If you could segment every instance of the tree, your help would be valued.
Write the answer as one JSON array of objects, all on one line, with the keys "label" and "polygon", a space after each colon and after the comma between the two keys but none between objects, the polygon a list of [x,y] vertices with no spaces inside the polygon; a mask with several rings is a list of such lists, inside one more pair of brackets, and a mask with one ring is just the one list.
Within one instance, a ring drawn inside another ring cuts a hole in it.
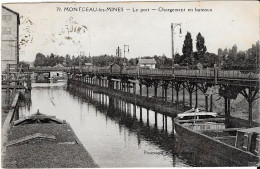
[{"label": "tree", "polygon": [[72,62],[70,57],[71,56],[67,54],[65,58],[65,64],[68,66],[72,66]]},{"label": "tree", "polygon": [[180,64],[181,60],[181,57],[179,53],[177,53],[176,55],[175,53],[175,58],[174,62],[177,64]]},{"label": "tree", "polygon": [[211,53],[207,52],[205,54],[204,65],[202,65],[206,68],[207,67],[213,67],[215,66],[213,65],[218,63],[218,57],[215,53]]},{"label": "tree", "polygon": [[237,57],[236,62],[237,64],[236,69],[244,69],[246,66],[246,52],[243,52],[241,51],[237,53]]},{"label": "tree", "polygon": [[259,69],[259,42],[257,42],[256,45],[252,45],[252,48],[250,48],[247,50],[247,54],[246,65],[247,69],[249,69],[254,70]]},{"label": "tree", "polygon": [[188,60],[191,64],[191,55],[193,51],[193,47],[192,42],[191,34],[190,32],[186,32],[188,33],[186,34],[182,50],[184,59],[182,60]]},{"label": "tree", "polygon": [[19,63],[19,67],[29,67],[30,65],[29,64],[24,62],[25,61],[20,61]]},{"label": "tree", "polygon": [[223,62],[223,55],[224,51],[220,48],[218,50],[217,56],[218,54],[218,65],[220,68]]},{"label": "tree", "polygon": [[232,49],[231,49],[229,54],[235,57],[237,54],[237,49],[238,51],[237,46],[236,44],[232,46]]},{"label": "tree", "polygon": [[71,62],[73,66],[78,66],[78,63],[77,65],[76,61],[74,54],[72,57],[72,61]]},{"label": "tree", "polygon": [[53,53],[51,53],[49,60],[48,66],[55,66],[56,64],[56,62],[55,57]]},{"label": "tree", "polygon": [[206,46],[204,45],[205,43],[204,37],[200,34],[202,33],[198,33],[196,41],[196,48],[198,53],[201,54],[199,53],[205,54],[205,53],[207,50]]},{"label": "tree", "polygon": [[137,66],[138,62],[138,58],[132,58],[130,59],[129,60],[129,65],[133,66]]},{"label": "tree", "polygon": [[66,59],[62,56],[57,56],[58,58],[58,62],[59,64],[63,64],[65,60]]},{"label": "tree", "polygon": [[42,53],[37,53],[36,56],[34,63],[35,68],[37,66],[44,66],[45,64],[45,59],[46,61],[45,55],[41,54]]},{"label": "tree", "polygon": [[218,54],[217,54],[220,58],[222,56],[224,51],[220,48],[218,50]]},{"label": "tree", "polygon": [[230,49],[228,50],[228,54],[225,61],[224,66],[226,69],[233,69],[233,67],[237,64],[236,62],[237,50],[237,46],[235,45],[233,45],[232,49]]},{"label": "tree", "polygon": [[203,63],[203,64],[205,67],[207,63],[206,62],[208,61],[205,61],[209,58],[206,58],[205,53],[207,50],[206,46],[204,45],[205,43],[204,37],[200,34],[202,33],[198,33],[197,37],[196,38],[196,47],[197,51],[194,55],[195,61],[197,63]]}]

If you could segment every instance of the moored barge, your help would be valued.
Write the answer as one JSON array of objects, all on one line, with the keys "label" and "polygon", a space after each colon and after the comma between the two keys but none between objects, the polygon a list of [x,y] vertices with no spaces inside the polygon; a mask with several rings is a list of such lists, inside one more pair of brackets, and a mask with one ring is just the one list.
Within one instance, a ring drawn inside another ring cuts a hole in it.
[{"label": "moored barge", "polygon": [[193,147],[200,152],[208,155],[207,159],[212,159],[221,166],[259,166],[259,149],[260,127],[248,128],[226,128],[225,118],[219,117],[216,113],[212,112],[199,111],[199,110],[193,109],[186,112],[179,114],[174,120],[175,130],[179,140],[186,142],[189,146]]}]

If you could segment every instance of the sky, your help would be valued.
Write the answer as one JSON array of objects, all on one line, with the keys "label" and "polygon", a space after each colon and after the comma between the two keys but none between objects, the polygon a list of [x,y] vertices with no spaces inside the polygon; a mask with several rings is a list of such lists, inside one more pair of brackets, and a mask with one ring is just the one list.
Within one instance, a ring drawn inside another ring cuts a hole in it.
[{"label": "sky", "polygon": [[[116,55],[116,49],[119,45],[122,51],[122,58],[124,55],[124,45],[129,45],[129,53],[125,52],[125,57],[129,58],[145,56],[164,55],[170,58],[172,54],[171,43],[171,23],[181,23],[182,35],[179,34],[179,26],[175,27],[174,46],[175,51],[182,54],[182,46],[187,30],[192,34],[194,52],[196,49],[196,35],[200,32],[205,39],[205,44],[209,52],[217,53],[218,48],[231,48],[235,43],[239,50],[246,50],[259,40],[259,3],[256,1],[211,1],[209,2],[204,1],[200,2],[135,2],[113,3],[40,3],[2,4],[5,6],[17,12],[22,16],[20,28],[20,40],[26,36],[27,43],[22,43],[20,51],[20,60],[27,61],[34,61],[36,54],[41,53],[48,55],[52,53],[65,56],[67,54],[76,56],[82,54],[89,56],[96,56],[105,54],[112,55]],[[75,11],[64,11],[67,7],[76,9],[90,7],[105,9],[109,7],[120,8],[120,12],[97,12]],[[195,11],[195,8],[212,10],[212,12],[201,12]],[[179,11],[170,12],[168,11],[159,11],[159,9],[178,9]],[[141,9],[149,9],[149,11],[145,10],[141,12]],[[57,11],[58,6],[62,11]],[[193,9],[193,11],[188,11],[188,9]],[[181,12],[184,8],[186,10]]]}]

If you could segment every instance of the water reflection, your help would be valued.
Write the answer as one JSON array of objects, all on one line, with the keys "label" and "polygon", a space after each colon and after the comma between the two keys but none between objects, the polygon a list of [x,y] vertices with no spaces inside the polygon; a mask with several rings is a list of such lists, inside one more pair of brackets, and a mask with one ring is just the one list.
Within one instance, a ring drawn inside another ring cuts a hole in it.
[{"label": "water reflection", "polygon": [[98,93],[98,91],[94,91],[87,88],[73,86],[73,87],[68,88],[68,92],[75,97],[79,97],[88,102],[95,105],[97,110],[105,115],[107,120],[108,118],[111,119],[119,124],[119,132],[121,133],[123,127],[126,127],[130,133],[135,133],[137,137],[137,143],[140,147],[142,140],[147,141],[159,147],[161,149],[158,151],[148,151],[144,150],[144,154],[153,154],[165,156],[171,156],[172,160],[172,166],[189,166],[182,161],[177,157],[177,153],[175,149],[175,140],[174,133],[173,118],[162,114],[157,112],[152,111],[148,109],[125,101],[117,98],[110,97],[104,94]]},{"label": "water reflection", "polygon": [[93,91],[87,88],[85,88],[73,86],[67,91],[75,97],[80,97],[81,99],[94,105],[99,112],[105,113],[110,112],[108,113],[114,117],[118,117],[115,119],[121,118],[118,120],[119,124],[122,119],[123,121],[125,116],[130,118],[134,118],[131,120],[132,119],[127,119],[129,123],[134,119],[144,124],[148,126],[153,126],[162,131],[169,134],[172,134],[174,126],[173,125],[173,118],[165,115],[162,113],[155,112],[146,108],[125,101],[118,98],[113,98],[108,96],[104,94],[98,93],[97,91]]},{"label": "water reflection", "polygon": [[160,167],[185,166],[189,165],[184,158],[179,158],[175,150],[175,139],[172,124],[172,119],[162,114],[116,98],[112,98],[106,95],[98,93],[83,87],[71,86],[66,90],[65,85],[51,86],[34,86],[31,93],[32,101],[30,105],[30,109],[23,107],[20,108],[20,117],[34,113],[39,109],[43,113],[56,116],[69,122],[78,137],[97,163],[102,167]]}]

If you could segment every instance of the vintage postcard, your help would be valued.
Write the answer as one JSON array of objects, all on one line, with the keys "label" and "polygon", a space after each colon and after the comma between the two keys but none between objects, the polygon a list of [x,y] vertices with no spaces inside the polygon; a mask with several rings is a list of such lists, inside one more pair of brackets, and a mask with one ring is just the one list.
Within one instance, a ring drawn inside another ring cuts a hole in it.
[{"label": "vintage postcard", "polygon": [[2,159],[1,163],[4,168],[88,168],[99,167],[103,168],[148,167],[259,167],[260,152],[259,143],[260,138],[259,99],[259,1],[221,1],[135,2],[25,2],[1,3],[1,79]]}]

